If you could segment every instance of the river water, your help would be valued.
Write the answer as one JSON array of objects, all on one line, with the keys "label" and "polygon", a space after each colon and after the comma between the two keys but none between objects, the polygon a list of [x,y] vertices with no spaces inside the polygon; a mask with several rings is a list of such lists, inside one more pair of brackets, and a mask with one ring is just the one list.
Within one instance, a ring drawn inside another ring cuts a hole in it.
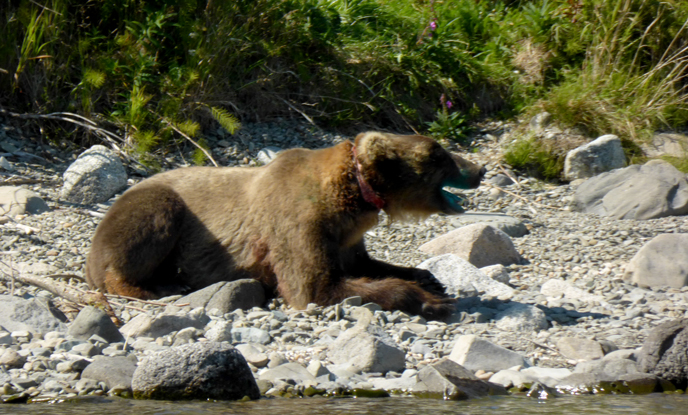
[{"label": "river water", "polygon": [[688,395],[664,394],[651,394],[642,396],[626,395],[566,396],[541,400],[520,396],[494,397],[464,401],[448,401],[412,398],[344,398],[266,399],[248,402],[211,402],[197,401],[187,402],[141,401],[118,398],[88,398],[58,403],[10,404],[0,405],[0,414],[11,414],[44,415],[53,414],[76,415],[112,415],[116,414],[147,415],[184,415],[188,414],[219,415],[340,415],[360,414],[383,415],[424,414],[440,415],[447,414],[483,415],[491,414],[526,415],[547,414],[566,415],[570,414],[613,415],[659,415],[663,414],[688,415]]}]

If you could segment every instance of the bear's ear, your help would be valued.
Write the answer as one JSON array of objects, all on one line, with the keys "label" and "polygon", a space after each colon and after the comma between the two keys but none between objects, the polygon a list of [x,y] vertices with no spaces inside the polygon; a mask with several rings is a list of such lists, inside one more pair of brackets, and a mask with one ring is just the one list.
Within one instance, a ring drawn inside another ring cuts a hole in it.
[{"label": "bear's ear", "polygon": [[391,155],[388,154],[389,148],[388,141],[391,139],[386,134],[377,132],[366,132],[358,134],[355,140],[355,146],[359,155],[365,155],[365,158],[372,162],[373,162],[382,158],[387,158]]}]

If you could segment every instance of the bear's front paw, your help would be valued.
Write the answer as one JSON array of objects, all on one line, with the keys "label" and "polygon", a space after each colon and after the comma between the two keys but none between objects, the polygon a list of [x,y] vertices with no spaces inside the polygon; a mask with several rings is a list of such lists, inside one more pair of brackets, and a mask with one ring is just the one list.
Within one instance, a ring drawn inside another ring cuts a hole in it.
[{"label": "bear's front paw", "polygon": [[430,272],[426,270],[421,269],[417,269],[414,275],[414,280],[425,290],[437,296],[442,297],[446,297],[447,295],[444,284],[443,284]]},{"label": "bear's front paw", "polygon": [[421,315],[428,320],[442,320],[453,314],[456,310],[456,300],[452,298],[443,298],[435,297],[433,300],[423,303]]}]

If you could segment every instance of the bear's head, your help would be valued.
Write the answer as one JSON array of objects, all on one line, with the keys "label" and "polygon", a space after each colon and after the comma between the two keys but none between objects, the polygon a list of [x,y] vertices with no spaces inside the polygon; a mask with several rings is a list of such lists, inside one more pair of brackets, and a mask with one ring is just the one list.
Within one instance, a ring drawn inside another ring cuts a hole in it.
[{"label": "bear's head", "polygon": [[409,136],[397,135],[375,132],[360,133],[355,140],[356,155],[363,178],[384,202],[384,209],[393,219],[422,218],[434,213],[457,214],[464,212],[461,198],[446,190],[446,188],[470,189],[478,187],[487,169],[446,151],[438,142],[431,138],[417,135]]}]

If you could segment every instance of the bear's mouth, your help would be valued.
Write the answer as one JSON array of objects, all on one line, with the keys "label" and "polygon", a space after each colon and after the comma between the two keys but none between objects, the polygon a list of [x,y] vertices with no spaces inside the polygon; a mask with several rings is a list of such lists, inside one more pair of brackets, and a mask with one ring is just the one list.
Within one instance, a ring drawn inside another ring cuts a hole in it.
[{"label": "bear's mouth", "polygon": [[449,191],[453,187],[449,186],[443,186],[440,190],[443,199],[446,203],[445,204],[446,208],[444,213],[449,214],[458,214],[466,212],[464,206],[466,206],[468,202],[468,198],[461,197]]}]

